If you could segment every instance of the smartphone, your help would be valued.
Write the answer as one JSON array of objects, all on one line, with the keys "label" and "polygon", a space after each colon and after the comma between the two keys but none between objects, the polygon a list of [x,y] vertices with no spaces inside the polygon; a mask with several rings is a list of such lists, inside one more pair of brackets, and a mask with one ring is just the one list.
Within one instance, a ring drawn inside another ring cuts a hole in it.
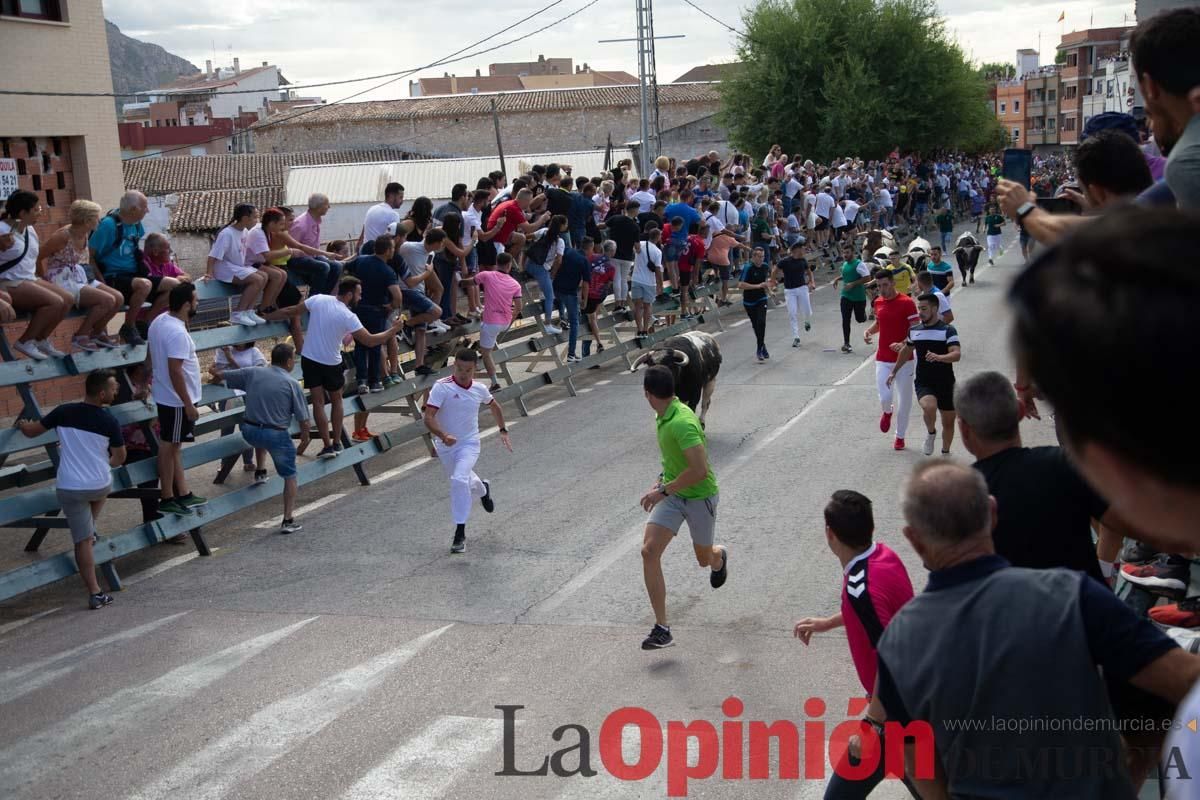
[{"label": "smartphone", "polygon": [[435,257],[433,253],[428,253],[426,260],[426,267],[427,269],[432,267],[434,262]]},{"label": "smartphone", "polygon": [[1038,207],[1051,213],[1058,214],[1080,214],[1081,210],[1078,205],[1068,197],[1055,197],[1051,198],[1037,198],[1036,203]]},{"label": "smartphone", "polygon": [[1003,151],[1003,157],[1002,176],[1006,179],[1019,183],[1027,189],[1031,189],[1032,151],[1027,149],[1008,148]]}]

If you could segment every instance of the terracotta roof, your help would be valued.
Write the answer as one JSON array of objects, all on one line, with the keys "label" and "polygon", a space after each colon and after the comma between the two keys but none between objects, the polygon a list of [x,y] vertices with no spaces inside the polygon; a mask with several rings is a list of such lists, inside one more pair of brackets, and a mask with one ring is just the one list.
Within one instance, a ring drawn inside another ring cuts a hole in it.
[{"label": "terracotta roof", "polygon": [[606,85],[636,85],[640,83],[638,77],[623,71],[605,71],[593,70],[592,74],[596,76],[596,84],[601,86]]},{"label": "terracotta roof", "polygon": [[740,69],[741,64],[737,62],[723,64],[703,65],[692,68],[676,79],[673,83],[704,82],[719,82],[727,71]]},{"label": "terracotta roof", "polygon": [[[473,90],[484,92],[517,91],[524,88],[520,77],[516,76],[499,75],[501,76],[469,76],[456,78],[457,93],[469,93]],[[425,78],[418,79],[422,96],[439,95],[447,95],[452,93],[452,79],[447,77]]]},{"label": "terracotta roof", "polygon": [[[212,77],[206,77],[203,72],[197,74],[181,77],[169,83],[142,93],[147,94],[162,93],[166,91],[205,90],[215,90],[235,85],[241,80],[258,73],[271,69],[276,69],[272,65],[249,68],[223,79],[216,79]],[[280,80],[282,86],[284,82],[281,75]]]},{"label": "terracotta roof", "polygon": [[140,191],[148,195],[162,195],[188,191],[246,189],[284,186],[288,167],[298,166],[407,160],[415,154],[388,148],[367,150],[322,151],[270,154],[212,155],[169,157],[123,161],[126,189]]},{"label": "terracotta roof", "polygon": [[179,202],[172,210],[168,230],[172,232],[204,233],[217,231],[229,223],[234,207],[240,203],[252,203],[261,210],[282,204],[284,193],[282,186],[264,188],[185,192],[178,194]]},{"label": "terracotta roof", "polygon": [[[639,101],[639,87],[633,85],[524,91],[487,94],[464,94],[330,105],[293,121],[282,119],[277,124],[306,126],[369,121],[395,121],[413,118],[430,118],[490,115],[493,98],[502,113],[563,110],[608,107],[636,107]],[[719,97],[715,86],[699,84],[665,84],[659,86],[659,105],[687,103],[718,103]]]}]

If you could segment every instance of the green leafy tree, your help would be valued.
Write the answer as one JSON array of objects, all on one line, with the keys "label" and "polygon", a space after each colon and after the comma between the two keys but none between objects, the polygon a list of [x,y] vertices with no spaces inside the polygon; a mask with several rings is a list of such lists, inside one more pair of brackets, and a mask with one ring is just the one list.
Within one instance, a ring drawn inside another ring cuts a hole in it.
[{"label": "green leafy tree", "polygon": [[986,82],[947,35],[933,0],[762,0],[742,17],[746,31],[737,48],[743,68],[719,84],[723,99],[721,117],[736,145],[749,152],[762,152],[779,143],[785,152],[824,161],[843,156],[884,157],[894,148],[923,151],[950,148],[983,149],[983,140],[991,140],[998,126],[988,105]]},{"label": "green leafy tree", "polygon": [[1016,70],[1015,65],[1010,63],[991,62],[987,62],[978,67],[977,74],[986,81],[1007,80],[1012,79],[1016,77]]}]

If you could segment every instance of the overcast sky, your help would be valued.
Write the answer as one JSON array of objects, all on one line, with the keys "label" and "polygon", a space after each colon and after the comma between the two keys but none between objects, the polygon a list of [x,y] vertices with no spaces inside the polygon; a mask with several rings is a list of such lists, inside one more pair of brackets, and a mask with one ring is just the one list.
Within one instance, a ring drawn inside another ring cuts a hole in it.
[{"label": "overcast sky", "polygon": [[[536,11],[553,0],[514,0],[501,4],[475,0],[442,0],[425,4],[416,0],[288,0],[282,3],[234,3],[211,0],[104,0],[105,15],[128,35],[157,44],[203,68],[206,58],[227,67],[236,55],[244,67],[270,61],[295,85],[399,71],[429,64]],[[1132,24],[1134,7],[1132,0],[939,0],[948,30],[976,61],[1013,61],[1017,48],[1038,48],[1040,31],[1043,63],[1050,62],[1061,32],[1087,28]],[[637,72],[634,44],[599,44],[596,40],[634,36],[635,28],[634,4],[626,0],[603,0],[564,23],[536,36],[528,34],[584,5],[589,0],[566,0],[481,48],[527,34],[517,43],[449,65],[423,70],[417,76],[439,76],[447,71],[461,75],[486,74],[489,62],[533,60],[539,55],[568,57],[596,68]],[[660,84],[671,81],[693,66],[732,60],[735,37],[679,0],[656,0],[655,34],[686,34],[686,39],[660,41],[656,50]],[[360,99],[383,99],[408,96],[407,76],[385,87],[373,88],[379,81],[329,87],[311,92],[333,101],[370,88]],[[740,14],[749,3],[696,0],[697,4],[727,24],[740,29]],[[1056,22],[1065,10],[1065,24]]]}]

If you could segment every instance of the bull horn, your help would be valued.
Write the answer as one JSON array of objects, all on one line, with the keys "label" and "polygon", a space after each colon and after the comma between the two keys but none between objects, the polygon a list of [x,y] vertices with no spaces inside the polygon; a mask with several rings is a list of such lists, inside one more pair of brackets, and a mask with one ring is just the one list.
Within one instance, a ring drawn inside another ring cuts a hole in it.
[{"label": "bull horn", "polygon": [[682,367],[687,366],[690,360],[688,354],[678,351],[672,351],[672,355],[674,356],[675,363]]},{"label": "bull horn", "polygon": [[647,351],[638,357],[630,367],[630,372],[635,372],[640,365],[645,361],[652,359],[654,351]]}]

